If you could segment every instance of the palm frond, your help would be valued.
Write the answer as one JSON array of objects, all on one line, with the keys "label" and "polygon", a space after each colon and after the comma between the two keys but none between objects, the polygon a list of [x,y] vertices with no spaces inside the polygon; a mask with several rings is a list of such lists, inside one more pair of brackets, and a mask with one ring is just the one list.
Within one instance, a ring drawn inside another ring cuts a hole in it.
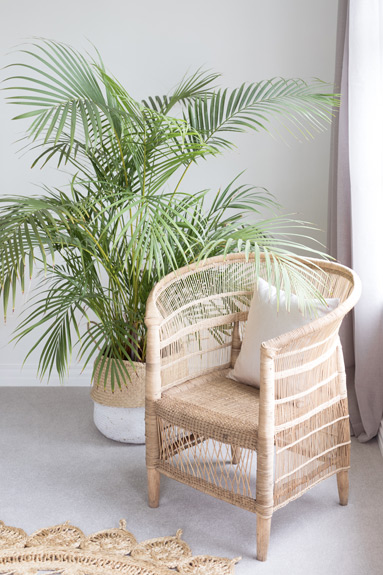
[{"label": "palm frond", "polygon": [[200,68],[191,75],[185,75],[181,81],[169,95],[150,97],[146,100],[142,100],[145,106],[163,114],[168,114],[171,109],[178,103],[186,105],[203,96],[211,97],[213,95],[214,83],[222,74],[213,73]]},{"label": "palm frond", "polygon": [[339,105],[339,96],[325,91],[330,86],[318,81],[308,84],[300,79],[287,79],[277,78],[253,84],[243,84],[238,88],[230,91],[226,89],[217,91],[210,97],[201,97],[189,105],[185,117],[191,126],[195,128],[213,148],[220,149],[233,146],[229,140],[218,135],[222,133],[243,132],[249,129],[257,131],[273,132],[272,120],[279,122],[283,128],[298,139],[307,139],[313,137],[313,132],[323,131],[331,122],[334,106]]},{"label": "palm frond", "polygon": [[91,135],[94,143],[102,140],[105,133],[111,130],[118,131],[119,124],[117,110],[112,114],[97,77],[97,73],[81,54],[69,46],[50,40],[42,40],[32,44],[30,49],[24,49],[19,52],[27,57],[27,61],[7,66],[20,70],[20,74],[16,74],[6,79],[14,84],[5,88],[15,93],[6,99],[11,103],[26,107],[31,110],[18,115],[13,119],[34,119],[27,130],[29,135],[33,140],[42,139],[45,144],[52,137],[57,144],[64,129],[69,135],[72,149],[76,134],[80,129],[86,148],[92,144]]}]

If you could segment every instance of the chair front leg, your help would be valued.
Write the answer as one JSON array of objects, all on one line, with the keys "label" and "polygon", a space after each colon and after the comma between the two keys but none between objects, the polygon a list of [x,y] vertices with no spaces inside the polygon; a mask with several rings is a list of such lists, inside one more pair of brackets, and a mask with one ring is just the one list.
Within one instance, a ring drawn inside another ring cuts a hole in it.
[{"label": "chair front leg", "polygon": [[257,560],[262,561],[266,561],[270,537],[271,523],[271,517],[267,518],[257,515]]},{"label": "chair front leg", "polygon": [[148,488],[148,503],[150,508],[156,508],[159,506],[160,486],[160,474],[158,470],[151,468],[147,468]]},{"label": "chair front leg", "polygon": [[273,477],[274,453],[274,361],[269,351],[262,347],[261,350],[261,366],[259,416],[257,456],[256,496],[257,518],[257,559],[261,561],[266,561],[270,536],[271,520],[274,504],[274,482]]}]

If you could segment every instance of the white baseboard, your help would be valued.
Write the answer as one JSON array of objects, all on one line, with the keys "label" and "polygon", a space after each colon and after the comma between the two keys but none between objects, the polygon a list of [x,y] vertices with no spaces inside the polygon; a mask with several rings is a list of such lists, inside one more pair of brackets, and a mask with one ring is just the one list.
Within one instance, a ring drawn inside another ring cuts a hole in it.
[{"label": "white baseboard", "polygon": [[380,424],[379,430],[378,433],[378,442],[382,456],[383,458],[383,419]]},{"label": "white baseboard", "polygon": [[46,386],[55,387],[63,385],[68,386],[90,387],[92,368],[88,367],[82,372],[80,367],[75,365],[71,367],[68,378],[67,376],[61,383],[57,373],[53,372],[49,382],[45,379],[41,382],[37,375],[37,364],[27,364],[23,367],[18,364],[0,364],[0,387],[12,386],[13,387],[19,387]]}]

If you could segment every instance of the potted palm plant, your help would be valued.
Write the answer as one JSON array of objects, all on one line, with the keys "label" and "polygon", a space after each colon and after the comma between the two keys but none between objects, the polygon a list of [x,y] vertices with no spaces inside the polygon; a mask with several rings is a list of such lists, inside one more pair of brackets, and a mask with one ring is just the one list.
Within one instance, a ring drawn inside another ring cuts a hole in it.
[{"label": "potted palm plant", "polygon": [[[45,190],[38,196],[4,196],[0,198],[0,283],[5,313],[11,300],[15,301],[18,284],[24,290],[26,279],[39,269],[36,297],[25,318],[19,324],[14,339],[19,340],[39,328],[39,335],[30,352],[40,346],[39,375],[48,377],[55,368],[62,378],[67,372],[75,343],[78,358],[85,366],[94,359],[92,394],[95,400],[95,422],[106,435],[118,440],[139,441],[143,438],[108,428],[117,426],[109,420],[117,407],[122,405],[116,420],[120,420],[123,408],[132,418],[132,410],[143,405],[143,382],[146,342],[144,319],[146,299],[153,285],[165,274],[187,263],[209,256],[234,251],[254,252],[257,264],[260,252],[266,253],[288,293],[292,284],[299,297],[307,296],[311,289],[303,273],[305,261],[292,258],[294,248],[307,249],[286,233],[301,223],[274,215],[276,201],[264,190],[241,184],[237,177],[223,190],[216,193],[213,203],[207,208],[205,190],[189,194],[183,190],[184,177],[200,161],[232,147],[229,137],[232,132],[270,131],[270,121],[280,120],[296,135],[310,137],[312,131],[323,130],[331,120],[332,110],[338,99],[321,83],[279,79],[246,84],[231,90],[214,87],[219,75],[200,70],[184,78],[170,94],[139,102],[106,70],[99,55],[92,59],[61,43],[41,39],[23,51],[20,63],[10,64],[18,71],[8,78],[9,101],[24,108],[15,119],[29,121],[26,133],[27,144],[35,154],[33,165],[45,166],[49,161],[72,169],[72,176],[67,188]],[[259,213],[266,208],[274,211],[272,217],[262,220]]]}]

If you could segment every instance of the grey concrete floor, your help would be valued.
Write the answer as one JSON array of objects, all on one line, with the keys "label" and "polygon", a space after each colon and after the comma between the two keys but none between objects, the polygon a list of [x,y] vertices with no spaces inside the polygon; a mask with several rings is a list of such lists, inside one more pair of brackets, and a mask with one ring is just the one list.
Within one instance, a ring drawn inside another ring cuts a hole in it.
[{"label": "grey concrete floor", "polygon": [[161,500],[159,509],[149,509],[146,502],[146,476],[143,446],[124,445],[109,440],[102,436],[93,425],[89,390],[84,388],[15,388],[1,387],[0,392],[0,517],[6,524],[21,527],[28,532],[69,520],[87,534],[117,526],[120,518],[127,519],[127,527],[139,540],[164,535],[173,535],[180,527],[194,554],[208,554],[229,557],[243,556],[236,568],[236,575],[265,574],[291,575],[343,574],[352,575],[383,575],[383,459],[375,440],[363,445],[354,440],[352,444],[352,467],[350,473],[350,503],[346,508],[339,505],[335,478],[328,479],[296,501],[275,513],[273,518],[268,562],[262,563],[255,561],[256,516],[210,497],[167,478],[161,478]]}]

